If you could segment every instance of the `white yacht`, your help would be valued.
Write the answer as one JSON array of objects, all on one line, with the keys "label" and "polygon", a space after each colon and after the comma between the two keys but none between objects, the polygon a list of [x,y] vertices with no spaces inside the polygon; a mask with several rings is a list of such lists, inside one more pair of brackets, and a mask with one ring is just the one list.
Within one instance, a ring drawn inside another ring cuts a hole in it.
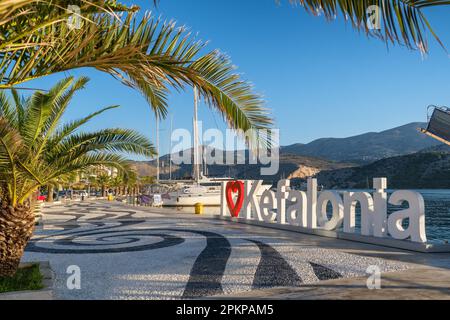
[{"label": "white yacht", "polygon": [[[161,195],[163,206],[172,206],[180,207],[195,206],[195,204],[200,203],[206,206],[220,206],[221,198],[221,185],[223,181],[231,181],[236,179],[230,178],[210,178],[203,174],[202,173],[202,164],[203,160],[201,147],[199,143],[199,137],[197,117],[198,107],[198,93],[196,88],[194,86],[194,106],[193,129],[193,137],[194,135],[193,146],[194,163],[193,168],[193,181],[166,181],[166,183],[171,186],[170,190],[160,194]],[[264,190],[269,188],[271,186],[264,186],[260,192],[262,193]],[[158,169],[157,168],[158,181],[159,183],[159,163],[157,163]]]},{"label": "white yacht", "polygon": [[[176,207],[184,207],[195,206],[195,204],[200,203],[206,206],[220,206],[221,198],[221,185],[223,181],[231,181],[236,180],[228,178],[216,179],[204,178],[195,183],[187,184],[183,184],[175,191],[163,193],[162,196],[163,206]],[[257,196],[260,197],[264,191],[270,189],[271,185],[263,185],[257,192]]]},{"label": "white yacht", "polygon": [[222,180],[215,180],[207,178],[204,178],[200,180],[189,184],[185,183],[179,184],[176,191],[169,192],[162,194],[163,206],[193,206],[197,203],[201,203],[205,206],[220,206],[221,184]]}]

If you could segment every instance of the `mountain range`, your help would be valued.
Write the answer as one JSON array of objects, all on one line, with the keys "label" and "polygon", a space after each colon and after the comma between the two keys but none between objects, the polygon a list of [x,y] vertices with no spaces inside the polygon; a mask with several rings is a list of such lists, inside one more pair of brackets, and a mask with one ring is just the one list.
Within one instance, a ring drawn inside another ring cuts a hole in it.
[{"label": "mountain range", "polygon": [[[281,154],[279,160],[279,169],[275,175],[267,176],[261,176],[261,167],[268,167],[268,165],[256,164],[235,164],[231,165],[223,164],[211,164],[207,166],[207,175],[211,177],[238,177],[244,179],[262,179],[268,181],[275,181],[284,178],[299,178],[303,179],[316,174],[321,171],[339,169],[355,166],[355,164],[331,161],[317,158],[286,154]],[[156,165],[155,161],[144,162],[140,161],[131,163],[140,176],[156,175]],[[177,179],[190,178],[193,169],[191,164],[172,165],[172,178]],[[160,179],[169,179],[168,157],[165,156],[160,158]]]},{"label": "mountain range", "polygon": [[450,188],[450,152],[435,152],[420,152],[412,154],[382,159],[374,162],[370,164],[357,167],[321,171],[316,176],[318,183],[328,189],[337,188],[342,189],[363,188],[368,188],[372,187],[372,179],[375,177],[386,177],[388,180],[388,188],[395,189],[407,189],[411,188],[420,189],[446,189]]},{"label": "mountain range", "polygon": [[369,163],[380,159],[414,153],[432,147],[443,144],[427,136],[418,131],[418,128],[422,128],[426,127],[426,123],[418,122],[414,122],[402,126],[379,132],[370,132],[346,138],[324,138],[318,139],[306,144],[299,143],[281,147],[280,152],[297,155],[317,157],[329,160],[350,162],[362,164]]}]

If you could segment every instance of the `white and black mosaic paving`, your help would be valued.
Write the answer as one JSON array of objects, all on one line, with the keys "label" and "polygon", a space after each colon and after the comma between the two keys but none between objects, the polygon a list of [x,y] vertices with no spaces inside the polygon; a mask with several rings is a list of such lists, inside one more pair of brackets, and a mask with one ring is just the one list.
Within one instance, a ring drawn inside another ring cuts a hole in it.
[{"label": "white and black mosaic paving", "polygon": [[[36,231],[26,250],[24,257],[25,261],[49,260],[55,273],[55,297],[62,299],[154,299],[199,298],[212,295],[233,293],[262,288],[286,286],[298,286],[323,280],[365,275],[368,265],[377,265],[384,272],[408,268],[403,263],[345,253],[335,250],[303,245],[284,235],[279,237],[269,233],[260,232],[253,234],[239,228],[232,227],[225,222],[206,219],[194,219],[149,212],[107,203],[82,203],[65,206],[53,207],[44,209],[44,228]],[[81,273],[81,289],[68,289],[67,282],[69,275],[66,269],[72,265],[79,266]]]}]

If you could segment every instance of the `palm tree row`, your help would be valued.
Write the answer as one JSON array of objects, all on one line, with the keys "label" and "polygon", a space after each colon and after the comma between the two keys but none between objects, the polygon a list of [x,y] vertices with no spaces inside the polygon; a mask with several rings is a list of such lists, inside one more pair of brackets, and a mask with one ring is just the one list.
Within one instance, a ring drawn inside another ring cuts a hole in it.
[{"label": "palm tree row", "polygon": [[130,171],[128,160],[120,154],[124,153],[148,156],[155,156],[155,150],[147,138],[132,130],[118,128],[104,129],[93,132],[80,132],[79,128],[94,117],[117,106],[106,107],[83,118],[63,124],[59,123],[74,94],[86,86],[88,79],[83,77],[76,80],[70,77],[60,81],[46,93],[37,91],[28,97],[20,96],[14,89],[9,97],[4,91],[0,91],[0,192],[1,202],[0,227],[0,276],[13,274],[17,267],[25,246],[33,231],[34,217],[31,207],[31,196],[38,188],[54,184],[86,169],[98,166],[116,167],[125,177]]},{"label": "palm tree row", "polygon": [[91,190],[93,188],[100,191],[99,195],[105,197],[110,190],[114,195],[118,196],[139,195],[143,186],[154,183],[155,178],[150,176],[138,176],[134,170],[130,170],[126,172],[123,171],[112,174],[110,174],[101,168],[98,168],[88,173],[88,178],[80,184],[85,188],[88,184]]}]

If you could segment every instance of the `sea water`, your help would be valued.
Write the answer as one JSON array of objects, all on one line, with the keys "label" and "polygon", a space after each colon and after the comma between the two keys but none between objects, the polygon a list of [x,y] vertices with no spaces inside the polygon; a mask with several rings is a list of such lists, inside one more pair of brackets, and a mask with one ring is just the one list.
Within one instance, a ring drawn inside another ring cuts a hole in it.
[{"label": "sea water", "polygon": [[446,241],[450,242],[450,189],[443,189],[441,190],[438,189],[434,190],[415,190],[421,193],[425,201],[425,209],[426,225],[427,237],[430,242],[439,242]]},{"label": "sea water", "polygon": [[[425,204],[425,212],[426,228],[427,242],[436,243],[450,242],[450,189],[417,189],[413,191],[419,192],[423,196]],[[388,203],[388,214],[401,209],[407,208],[407,202],[400,206],[393,206]],[[360,229],[360,208],[357,204],[356,211],[356,232],[359,233]],[[365,191],[370,193],[374,190],[341,190],[338,192],[351,191],[356,192]],[[394,190],[387,190],[388,198]],[[407,227],[407,221],[405,221],[404,226]]]}]

